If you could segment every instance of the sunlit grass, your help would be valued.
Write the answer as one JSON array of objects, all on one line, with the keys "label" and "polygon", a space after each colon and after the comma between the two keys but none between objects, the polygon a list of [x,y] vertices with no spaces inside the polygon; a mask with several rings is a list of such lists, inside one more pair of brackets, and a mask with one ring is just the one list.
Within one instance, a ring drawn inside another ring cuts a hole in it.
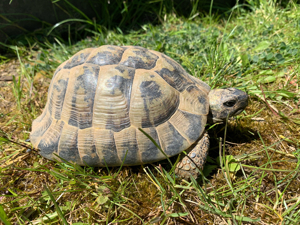
[{"label": "sunlit grass", "polygon": [[[182,223],[199,224],[203,223],[218,224],[224,221],[229,224],[253,223],[258,224],[298,224],[300,220],[299,169],[300,137],[300,116],[299,36],[300,30],[299,25],[300,7],[291,3],[287,8],[280,8],[271,2],[261,1],[260,5],[253,4],[252,12],[245,12],[240,8],[227,20],[218,20],[213,16],[190,20],[177,18],[169,15],[166,22],[159,26],[148,24],[137,30],[125,34],[120,31],[108,31],[105,35],[94,29],[94,35],[73,45],[57,39],[55,43],[46,42],[40,47],[26,54],[23,47],[19,49],[21,72],[14,82],[4,84],[1,88],[0,95],[4,99],[0,114],[0,217],[4,224],[17,223],[47,224],[56,223],[107,224],[111,223],[138,224],[152,223],[163,224]],[[30,147],[30,143],[25,142],[29,135],[32,120],[40,114],[45,104],[47,89],[53,72],[57,66],[78,51],[85,48],[104,44],[125,45],[137,45],[163,52],[181,63],[188,72],[215,87],[227,87],[234,86],[248,92],[250,96],[250,104],[244,113],[234,120],[230,120],[226,126],[222,125],[207,127],[211,138],[210,154],[202,176],[196,181],[174,180],[167,161],[160,164],[120,168],[96,168],[82,167],[69,163],[51,162],[41,157],[34,151],[27,151],[26,146]]]}]

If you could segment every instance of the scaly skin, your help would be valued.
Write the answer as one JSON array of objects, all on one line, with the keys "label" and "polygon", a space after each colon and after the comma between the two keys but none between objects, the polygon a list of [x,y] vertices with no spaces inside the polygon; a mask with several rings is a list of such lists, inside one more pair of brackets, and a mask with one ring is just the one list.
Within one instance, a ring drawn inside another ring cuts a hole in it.
[{"label": "scaly skin", "polygon": [[176,175],[182,178],[189,180],[191,175],[192,176],[196,179],[200,174],[199,169],[201,169],[202,170],[205,163],[209,148],[210,144],[209,139],[209,135],[205,132],[203,136],[202,137],[192,149],[188,152],[188,156],[186,156],[182,152],[183,156],[177,165],[175,171]]}]

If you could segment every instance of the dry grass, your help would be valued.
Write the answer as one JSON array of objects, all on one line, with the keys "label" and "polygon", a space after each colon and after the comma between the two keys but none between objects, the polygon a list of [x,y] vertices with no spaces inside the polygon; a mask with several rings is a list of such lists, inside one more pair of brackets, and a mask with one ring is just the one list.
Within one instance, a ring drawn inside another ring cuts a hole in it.
[{"label": "dry grass", "polygon": [[[267,224],[298,224],[300,220],[300,179],[299,175],[300,131],[300,114],[299,37],[300,30],[298,23],[300,7],[292,5],[286,9],[277,8],[271,3],[264,2],[251,13],[240,13],[237,17],[222,23],[206,19],[187,21],[171,18],[162,26],[154,27],[150,25],[144,26],[142,30],[125,35],[110,31],[106,38],[97,35],[72,46],[68,46],[59,43],[25,53],[24,49],[19,49],[19,67],[11,67],[16,62],[9,60],[2,63],[0,70],[11,71],[8,76],[20,68],[20,80],[0,82],[0,142],[0,218],[8,223],[29,224],[71,223],[76,224]],[[35,150],[27,151],[31,144],[24,141],[29,137],[31,121],[40,114],[46,102],[47,92],[53,70],[62,62],[78,50],[100,44],[139,45],[164,52],[178,61],[193,75],[199,77],[214,87],[235,86],[248,92],[250,96],[250,104],[243,114],[226,125],[218,125],[208,129],[211,140],[211,147],[209,157],[203,172],[205,176],[190,182],[175,179],[167,171],[171,170],[167,161],[151,165],[120,168],[93,168],[81,167],[67,163],[51,162],[39,156]]]}]

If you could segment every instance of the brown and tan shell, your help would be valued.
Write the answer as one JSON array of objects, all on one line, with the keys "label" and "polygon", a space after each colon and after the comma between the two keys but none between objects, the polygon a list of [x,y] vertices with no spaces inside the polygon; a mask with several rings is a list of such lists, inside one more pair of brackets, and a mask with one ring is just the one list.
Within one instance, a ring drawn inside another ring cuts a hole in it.
[{"label": "brown and tan shell", "polygon": [[152,137],[168,156],[173,156],[190,147],[203,134],[209,110],[208,94],[211,89],[208,85],[190,75],[176,62],[167,56],[161,53],[134,46],[117,47],[108,45],[97,48],[84,49],[59,66],[55,72],[49,88],[47,103],[43,112],[37,119],[33,121],[30,137],[33,146],[41,151],[41,155],[49,159],[54,159],[56,154],[68,161],[74,162],[80,165],[101,166],[119,166],[124,161],[124,165],[137,165],[161,160],[165,158],[161,151],[138,129],[141,128]]}]

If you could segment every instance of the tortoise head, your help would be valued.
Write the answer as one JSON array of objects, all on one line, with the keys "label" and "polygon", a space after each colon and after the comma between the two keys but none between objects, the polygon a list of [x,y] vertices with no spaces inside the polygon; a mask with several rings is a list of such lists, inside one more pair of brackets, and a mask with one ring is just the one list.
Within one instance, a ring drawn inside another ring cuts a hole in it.
[{"label": "tortoise head", "polygon": [[211,123],[221,122],[225,120],[226,120],[227,117],[231,117],[239,114],[245,109],[248,104],[248,95],[244,92],[235,88],[229,88],[225,89],[215,89],[210,91],[208,97],[209,97],[210,111],[208,118],[208,122]]}]

